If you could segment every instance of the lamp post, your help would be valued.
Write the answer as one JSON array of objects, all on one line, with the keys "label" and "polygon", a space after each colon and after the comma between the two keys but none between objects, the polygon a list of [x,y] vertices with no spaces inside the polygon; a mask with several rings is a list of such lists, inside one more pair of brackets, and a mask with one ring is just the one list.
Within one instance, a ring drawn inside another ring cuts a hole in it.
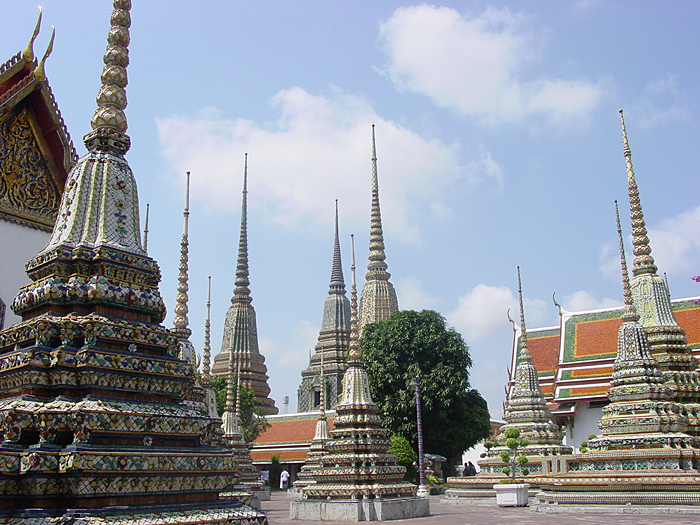
[{"label": "lamp post", "polygon": [[417,492],[418,497],[428,497],[428,491],[425,482],[424,455],[421,404],[420,393],[420,385],[417,377],[411,380],[410,386],[415,390],[416,398],[417,421],[418,435],[418,448],[419,470],[419,486]]}]

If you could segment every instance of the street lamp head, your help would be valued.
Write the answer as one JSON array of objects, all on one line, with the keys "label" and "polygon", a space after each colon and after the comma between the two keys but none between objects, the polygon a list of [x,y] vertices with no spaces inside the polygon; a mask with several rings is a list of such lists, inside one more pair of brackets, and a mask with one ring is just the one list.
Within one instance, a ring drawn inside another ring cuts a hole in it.
[{"label": "street lamp head", "polygon": [[414,377],[411,381],[409,385],[414,391],[417,391],[419,387],[419,382],[417,377]]}]

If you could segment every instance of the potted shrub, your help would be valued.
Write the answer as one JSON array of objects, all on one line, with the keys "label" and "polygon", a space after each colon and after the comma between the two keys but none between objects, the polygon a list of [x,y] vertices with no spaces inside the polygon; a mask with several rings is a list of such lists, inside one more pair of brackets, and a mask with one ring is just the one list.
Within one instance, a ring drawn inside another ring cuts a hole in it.
[{"label": "potted shrub", "polygon": [[509,477],[493,486],[496,491],[497,504],[502,507],[507,506],[527,506],[528,502],[528,490],[531,486],[526,483],[518,483],[516,476],[517,472],[526,477],[530,472],[526,467],[528,459],[524,452],[526,447],[529,443],[528,438],[520,438],[520,432],[517,428],[511,427],[504,431],[506,449],[501,451],[499,455],[501,459],[505,464],[501,472]]}]

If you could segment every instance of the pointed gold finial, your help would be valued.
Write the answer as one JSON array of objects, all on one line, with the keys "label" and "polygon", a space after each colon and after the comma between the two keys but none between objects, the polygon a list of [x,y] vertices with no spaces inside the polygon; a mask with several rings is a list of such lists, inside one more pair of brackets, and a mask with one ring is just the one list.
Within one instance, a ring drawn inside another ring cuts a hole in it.
[{"label": "pointed gold finial", "polygon": [[52,32],[49,44],[46,51],[43,56],[41,60],[36,68],[33,73],[36,79],[40,82],[46,81],[45,68],[45,62],[52,52],[55,38],[55,28],[52,24]]},{"label": "pointed gold finial", "polygon": [[131,20],[129,11],[131,7],[131,0],[114,0],[111,18],[111,27],[107,37],[108,43],[103,60],[105,65],[101,77],[101,86],[96,99],[98,106],[92,118],[91,123],[93,131],[85,136],[85,142],[88,149],[108,149],[122,154],[129,150],[130,140],[126,134],[128,128],[126,115],[124,111],[127,105],[126,88],[128,83],[127,68],[129,61],[128,46],[130,42],[130,35],[129,31]]},{"label": "pointed gold finial", "polygon": [[42,18],[42,6],[38,6],[39,13],[36,25],[34,31],[30,40],[28,44],[22,53],[22,58],[27,62],[32,62],[35,56],[34,55],[33,44],[38,35],[39,35]]},{"label": "pointed gold finial", "polygon": [[633,243],[633,253],[635,257],[633,263],[633,275],[635,276],[649,273],[656,274],[657,267],[651,254],[651,248],[649,244],[645,222],[631,158],[631,151],[628,142],[624,119],[623,110],[619,110],[623,140],[623,151],[626,161],[626,165],[628,180],[628,190],[630,206],[630,214],[632,225]]}]

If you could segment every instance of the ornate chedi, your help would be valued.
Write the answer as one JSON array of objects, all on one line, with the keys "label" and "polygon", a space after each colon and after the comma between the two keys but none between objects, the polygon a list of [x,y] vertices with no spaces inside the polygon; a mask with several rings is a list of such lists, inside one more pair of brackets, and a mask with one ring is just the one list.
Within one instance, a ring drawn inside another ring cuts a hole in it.
[{"label": "ornate chedi", "polygon": [[[315,471],[320,465],[320,459],[327,453],[325,445],[330,438],[330,430],[326,415],[326,410],[325,387],[320,392],[320,404],[319,417],[316,426],[314,436],[312,440],[307,454],[305,463],[298,474],[298,478],[294,483],[294,488],[299,489],[315,482],[313,475]],[[325,384],[325,380],[323,354],[321,354],[320,374],[320,384]]]},{"label": "ornate chedi", "polygon": [[48,232],[52,231],[68,174],[77,160],[77,155],[45,74],[45,63],[53,48],[54,31],[44,57],[38,62],[34,56],[33,44],[40,31],[42,13],[39,7],[39,17],[33,34],[27,47],[0,66],[0,219]]},{"label": "ornate chedi", "polygon": [[607,395],[611,402],[603,410],[603,415],[598,424],[603,436],[587,442],[591,452],[624,450],[648,448],[684,448],[693,446],[699,441],[685,433],[688,423],[679,403],[670,401],[672,391],[665,383],[658,364],[652,355],[646,332],[639,322],[640,318],[633,303],[616,203],[616,210],[620,248],[625,309],[621,317],[623,322],[618,331],[618,351],[613,367],[611,386]]},{"label": "ornate chedi", "polygon": [[[347,354],[349,346],[350,328],[350,303],[347,298],[343,275],[338,228],[338,205],[336,200],[335,235],[332,270],[328,295],[324,304],[322,324],[314,354],[310,360],[309,367],[302,372],[302,382],[298,390],[298,412],[314,411],[319,407],[322,399],[330,399],[330,406],[320,407],[324,409],[329,408],[337,402],[342,391],[342,381],[347,365]],[[326,379],[320,377],[319,368],[321,361],[325,362]]]},{"label": "ornate chedi", "polygon": [[391,274],[387,271],[386,257],[381,218],[377,169],[377,162],[374,125],[372,125],[372,194],[371,217],[368,272],[365,277],[366,281],[361,293],[359,319],[359,329],[360,335],[365,324],[387,320],[398,311],[398,302],[395,290],[389,279]]},{"label": "ornate chedi", "polygon": [[273,400],[269,398],[270,390],[264,356],[259,351],[255,309],[252,305],[249,276],[247,233],[247,153],[245,161],[241,219],[241,225],[234,294],[231,300],[231,306],[226,314],[221,351],[215,357],[212,374],[225,376],[230,353],[236,362],[241,364],[241,384],[255,393],[256,403],[265,415],[276,415],[278,411]]},{"label": "ornate chedi", "polygon": [[664,504],[700,504],[697,485],[700,481],[700,442],[697,437],[688,435],[685,431],[688,425],[681,403],[671,400],[672,393],[658,364],[653,356],[646,329],[642,325],[634,303],[625,259],[621,228],[618,214],[617,219],[625,307],[618,333],[618,349],[608,396],[611,402],[603,410],[603,415],[598,425],[603,435],[587,441],[588,450],[584,453],[568,458],[563,472],[540,483],[545,491],[537,495],[540,502],[552,504],[581,503],[604,504]]},{"label": "ornate chedi", "polygon": [[416,485],[402,481],[406,468],[397,464],[396,456],[386,452],[391,444],[386,431],[382,426],[377,407],[371,399],[367,374],[363,366],[359,344],[357,309],[355,301],[351,310],[351,329],[348,367],[345,373],[343,399],[335,408],[334,429],[330,431],[331,439],[325,441],[325,452],[317,458],[318,465],[311,470],[311,483],[302,488],[303,500],[293,502],[289,512],[292,519],[350,521],[381,520],[424,516],[429,514],[429,504],[427,498],[415,498]]},{"label": "ornate chedi", "polygon": [[504,414],[505,423],[498,438],[498,445],[489,451],[486,459],[478,462],[483,474],[499,474],[504,465],[499,456],[500,452],[508,449],[505,445],[505,437],[503,433],[507,428],[513,427],[519,429],[521,437],[529,439],[529,444],[525,448],[524,453],[528,458],[527,469],[534,474],[542,473],[542,456],[554,456],[572,453],[572,448],[562,444],[564,434],[554,422],[539,384],[537,371],[528,347],[526,326],[524,313],[520,272],[518,266],[518,287],[520,311],[520,354],[514,377],[514,383],[510,391]]},{"label": "ornate chedi", "polygon": [[130,14],[131,0],[115,0],[97,109],[92,120],[92,131],[84,137],[88,153],[77,161],[69,175],[59,209],[59,216],[46,249],[26,264],[32,283],[21,289],[12,306],[24,321],[0,333],[0,425],[4,436],[0,448],[0,507],[33,523],[49,517],[56,522],[86,523],[100,517],[101,523],[154,523],[157,508],[159,524],[180,522],[219,523],[264,522],[264,517],[239,504],[219,502],[219,494],[235,480],[234,462],[228,448],[216,444],[219,421],[184,403],[194,383],[194,366],[180,357],[180,337],[160,324],[166,312],[158,290],[160,270],[141,246],[136,182],[124,156],[130,145],[125,114]]},{"label": "ornate chedi", "polygon": [[622,110],[620,116],[628,180],[628,188],[632,226],[634,260],[632,270],[633,276],[630,283],[632,297],[640,322],[647,332],[651,351],[671,392],[670,400],[683,403],[683,410],[688,419],[688,434],[700,436],[700,376],[696,371],[699,363],[691,354],[684,331],[679,325],[673,312],[667,283],[657,274],[657,267],[652,256],[633,167]]}]

